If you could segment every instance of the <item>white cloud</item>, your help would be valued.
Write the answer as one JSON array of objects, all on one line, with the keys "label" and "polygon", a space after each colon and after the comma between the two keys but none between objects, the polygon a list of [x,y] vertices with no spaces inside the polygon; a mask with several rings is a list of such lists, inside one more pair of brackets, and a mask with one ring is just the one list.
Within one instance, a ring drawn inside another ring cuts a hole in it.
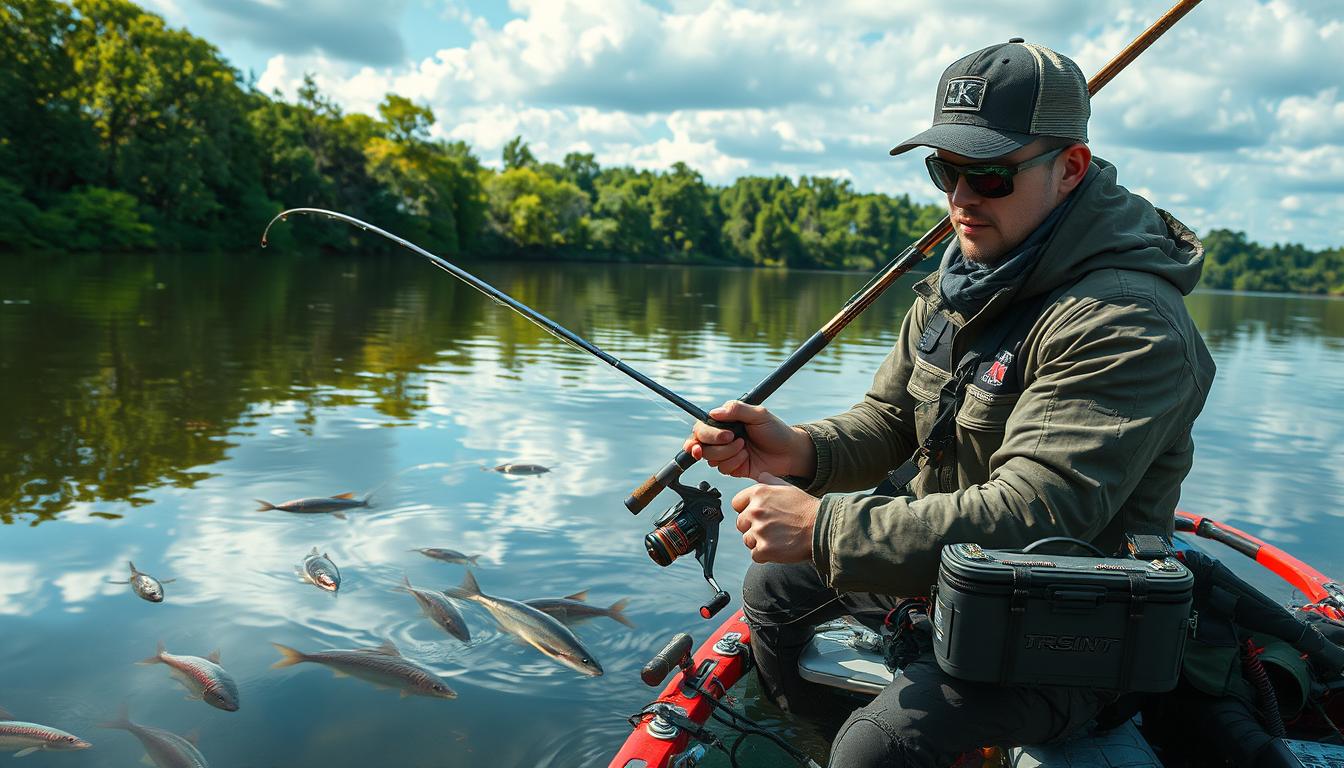
[{"label": "white cloud", "polygon": [[[468,141],[488,164],[497,162],[500,146],[521,134],[541,159],[558,160],[568,151],[592,151],[601,163],[657,168],[684,161],[718,184],[744,174],[839,174],[853,179],[857,189],[905,193],[926,201],[938,200],[914,154],[893,160],[885,150],[928,124],[934,87],[944,66],[975,47],[1018,35],[1071,54],[1087,73],[1095,72],[1168,8],[1167,0],[1143,0],[1085,18],[1062,1],[1027,5],[1000,0],[973,4],[930,0],[900,4],[855,0],[781,8],[763,0],[678,0],[665,5],[599,0],[518,0],[510,6],[516,17],[497,25],[458,7],[456,22],[470,25],[472,41],[400,67],[372,68],[316,56],[275,56],[268,64],[260,85],[292,94],[304,71],[315,71],[319,85],[350,110],[372,112],[387,91],[432,105],[439,119],[436,135]],[[1339,235],[1326,218],[1338,205],[1314,197],[1344,185],[1344,109],[1337,78],[1344,69],[1344,10],[1327,0],[1228,0],[1215,6],[1199,6],[1115,79],[1095,100],[1090,132],[1096,153],[1121,165],[1121,178],[1196,226],[1237,226],[1263,242],[1299,237],[1314,246],[1338,244]],[[1296,224],[1272,215],[1286,195],[1297,195]]]}]

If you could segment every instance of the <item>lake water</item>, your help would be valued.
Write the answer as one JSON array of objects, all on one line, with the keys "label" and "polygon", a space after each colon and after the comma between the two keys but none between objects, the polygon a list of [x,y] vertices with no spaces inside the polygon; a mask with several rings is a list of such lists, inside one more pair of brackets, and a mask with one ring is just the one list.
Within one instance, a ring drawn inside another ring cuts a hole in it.
[{"label": "lake water", "polygon": [[[654,697],[638,680],[638,669],[675,631],[708,632],[696,609],[710,595],[691,557],[663,570],[648,560],[641,543],[655,513],[676,500],[669,491],[637,518],[621,505],[628,492],[675,454],[690,426],[682,415],[579,350],[572,349],[413,256],[301,258],[262,252],[229,257],[11,259],[0,265],[0,576],[0,705],[21,719],[54,725],[95,742],[90,751],[30,756],[26,766],[127,766],[144,754],[130,734],[95,728],[126,702],[136,722],[198,735],[201,750],[214,766],[604,766],[629,731],[624,719]],[[1181,506],[1249,530],[1334,575],[1344,571],[1344,414],[1344,300],[1199,292],[1187,300],[1220,368],[1197,432],[1197,463],[1184,488]],[[859,275],[698,268],[530,264],[467,265],[489,281],[707,409],[750,388],[831,316],[867,277]],[[634,631],[601,617],[576,629],[607,674],[584,678],[504,634],[474,605],[464,609],[474,639],[468,646],[445,635],[396,586],[405,574],[417,586],[441,588],[460,584],[465,569],[408,551],[426,545],[481,555],[475,574],[485,592],[513,598],[558,597],[586,589],[595,605],[627,598]],[[796,422],[839,412],[861,396],[911,300],[907,277],[769,401],[775,411]],[[310,664],[275,670],[275,641],[306,651],[374,646],[387,639],[449,680],[458,699],[406,698]],[[231,714],[188,700],[162,666],[136,666],[161,640],[171,652],[204,656],[216,647],[241,688],[241,709]],[[373,493],[373,507],[340,518],[257,511],[257,503],[346,492]],[[293,569],[314,546],[329,554],[345,578],[337,596],[298,581]],[[127,560],[168,583],[164,604],[151,604],[107,580],[127,578]],[[727,534],[716,572],[735,600],[749,557]],[[749,685],[743,698],[752,713],[825,754],[810,731],[777,719]],[[551,473],[518,478],[480,469],[520,460],[550,466]],[[713,482],[728,497],[747,485],[697,466],[686,478]],[[777,764],[783,757],[763,740],[745,750],[755,765]],[[1262,574],[1252,575],[1281,597],[1290,592]]]}]

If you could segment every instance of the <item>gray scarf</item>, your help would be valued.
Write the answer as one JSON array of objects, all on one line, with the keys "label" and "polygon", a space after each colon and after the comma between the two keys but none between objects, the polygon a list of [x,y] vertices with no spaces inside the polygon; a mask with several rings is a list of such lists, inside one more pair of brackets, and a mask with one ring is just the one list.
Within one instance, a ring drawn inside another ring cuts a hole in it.
[{"label": "gray scarf", "polygon": [[963,316],[969,318],[978,312],[990,298],[1002,289],[1016,284],[1039,256],[1043,246],[1064,216],[1076,196],[1072,192],[1024,241],[993,265],[986,265],[965,259],[961,251],[958,239],[954,237],[946,248],[941,261],[940,290],[944,303]]}]

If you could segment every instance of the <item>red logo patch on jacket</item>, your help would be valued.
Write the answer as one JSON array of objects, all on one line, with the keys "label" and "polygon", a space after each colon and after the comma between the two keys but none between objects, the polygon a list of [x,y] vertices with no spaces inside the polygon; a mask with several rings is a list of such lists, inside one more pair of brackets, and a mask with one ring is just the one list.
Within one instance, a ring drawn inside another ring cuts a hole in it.
[{"label": "red logo patch on jacket", "polygon": [[1009,366],[1012,362],[1015,356],[1010,352],[1005,350],[998,353],[993,363],[980,377],[981,382],[992,387],[997,387],[1002,385]]}]

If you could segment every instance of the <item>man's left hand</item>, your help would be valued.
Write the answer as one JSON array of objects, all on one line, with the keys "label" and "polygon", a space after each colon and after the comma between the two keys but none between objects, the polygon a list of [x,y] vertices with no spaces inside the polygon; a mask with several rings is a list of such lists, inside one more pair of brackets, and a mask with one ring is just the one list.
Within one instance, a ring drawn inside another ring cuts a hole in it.
[{"label": "man's left hand", "polygon": [[762,472],[758,477],[759,483],[740,492],[733,499],[732,506],[738,513],[736,527],[743,535],[743,542],[751,551],[753,561],[783,563],[810,561],[812,554],[812,536],[820,500],[800,489],[768,473]]}]

